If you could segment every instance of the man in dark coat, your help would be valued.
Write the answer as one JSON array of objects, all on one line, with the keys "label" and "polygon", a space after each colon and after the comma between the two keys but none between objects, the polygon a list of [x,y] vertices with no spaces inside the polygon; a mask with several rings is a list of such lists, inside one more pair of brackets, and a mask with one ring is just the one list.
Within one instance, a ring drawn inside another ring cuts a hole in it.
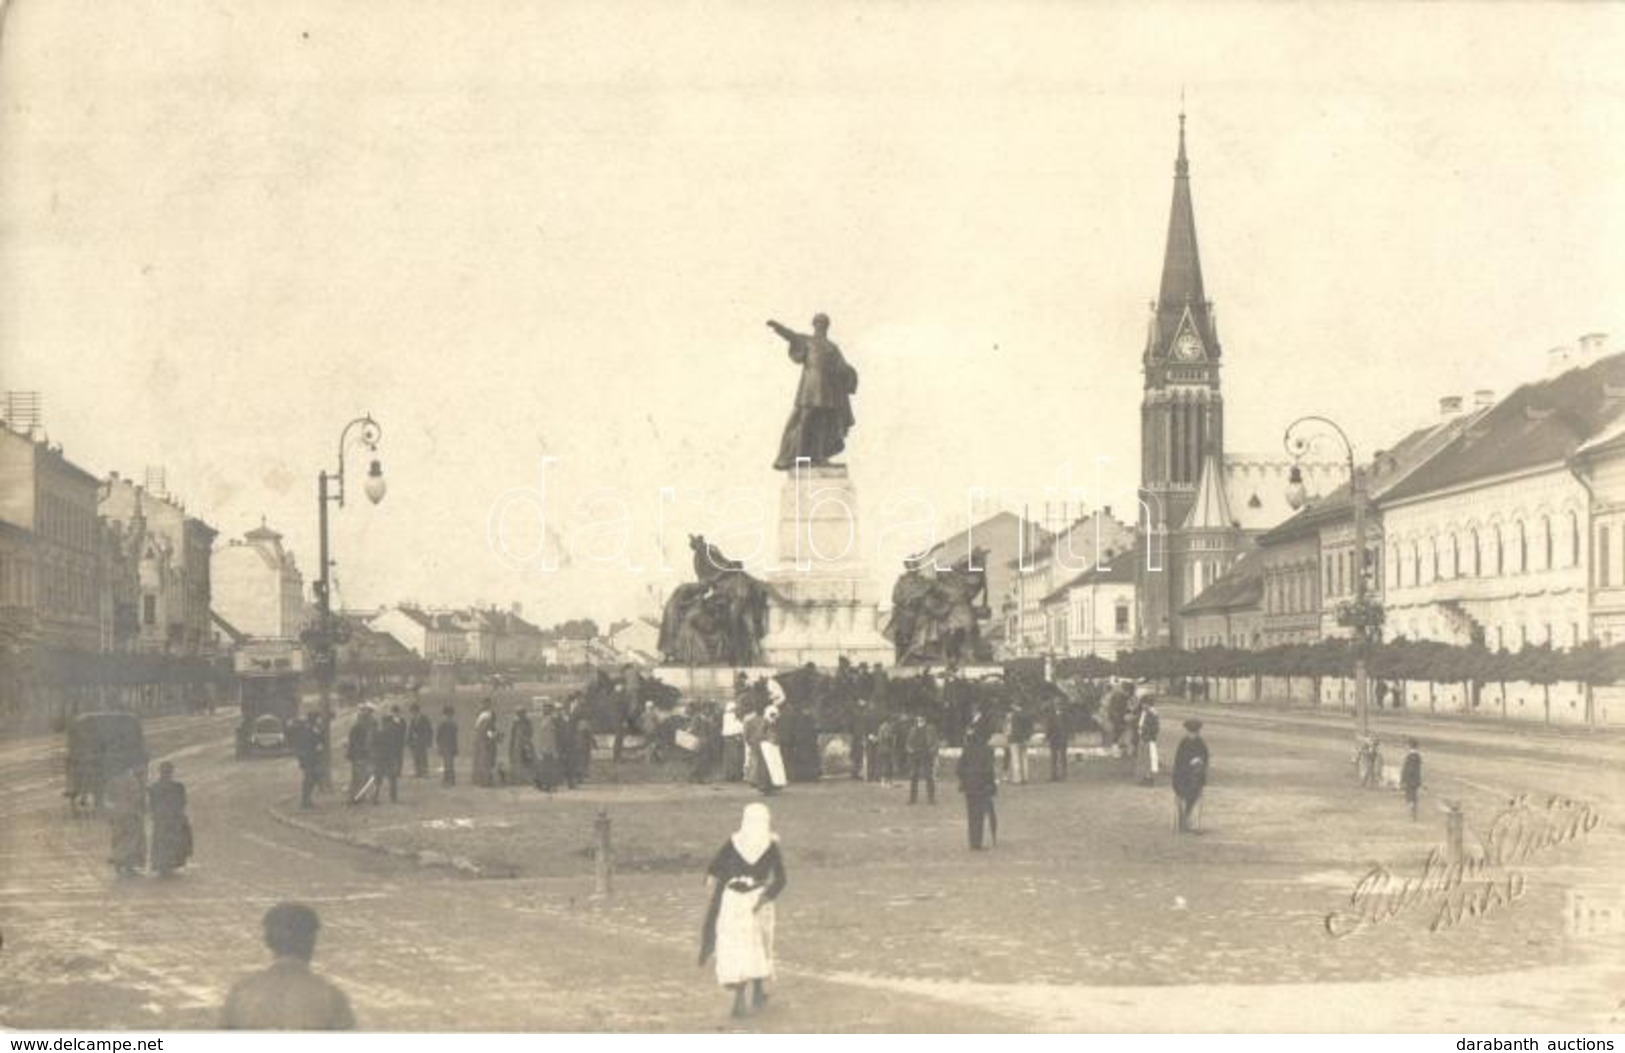
[{"label": "man in dark coat", "polygon": [[1208,773],[1209,759],[1208,747],[1199,733],[1203,725],[1200,720],[1193,719],[1183,722],[1186,733],[1176,752],[1172,773],[1172,786],[1176,797],[1178,832],[1200,832],[1200,802]]},{"label": "man in dark coat", "polygon": [[1045,737],[1050,753],[1051,782],[1067,779],[1068,751],[1070,739],[1070,729],[1067,713],[1058,699],[1051,702],[1046,710],[1044,718],[1044,729]]},{"label": "man in dark coat", "polygon": [[346,759],[350,762],[351,770],[348,799],[353,804],[360,803],[364,793],[370,788],[373,777],[374,741],[379,727],[371,704],[363,703],[349,732],[346,747]]},{"label": "man in dark coat", "polygon": [[1417,816],[1420,788],[1422,784],[1422,761],[1418,741],[1411,737],[1408,741],[1408,751],[1403,762],[1400,781],[1412,820],[1416,820]]},{"label": "man in dark coat", "polygon": [[409,705],[409,717],[407,725],[407,745],[412,755],[414,767],[414,778],[426,778],[428,774],[428,761],[429,751],[434,739],[434,728],[430,719],[421,712],[418,704],[414,702]]},{"label": "man in dark coat", "polygon": [[906,742],[910,771],[910,804],[917,803],[919,783],[923,780],[926,785],[929,803],[935,805],[935,770],[939,746],[939,739],[936,730],[928,721],[924,714],[918,714],[908,732]]},{"label": "man in dark coat", "polygon": [[982,850],[984,827],[990,827],[993,845],[997,845],[997,819],[994,803],[997,785],[995,751],[984,736],[974,735],[966,740],[957,768],[960,792],[965,795],[970,849]]},{"label": "man in dark coat", "polygon": [[291,721],[287,732],[289,744],[295,755],[301,772],[301,809],[314,808],[313,795],[320,782],[320,746],[314,725],[315,715],[308,715]]},{"label": "man in dark coat", "polygon": [[332,793],[332,780],[331,729],[334,717],[333,711],[329,706],[322,709],[311,717],[309,723],[315,736],[317,751],[318,790],[325,793]]},{"label": "man in dark coat", "polygon": [[442,761],[444,785],[455,785],[455,762],[458,752],[458,728],[453,707],[448,705],[443,708],[443,718],[436,730],[435,741],[437,751]]},{"label": "man in dark coat", "polygon": [[383,785],[387,782],[389,789],[389,797],[392,803],[398,802],[398,782],[403,766],[406,735],[406,727],[398,706],[392,706],[389,712],[380,723],[373,740],[373,763],[372,802],[378,804]]}]

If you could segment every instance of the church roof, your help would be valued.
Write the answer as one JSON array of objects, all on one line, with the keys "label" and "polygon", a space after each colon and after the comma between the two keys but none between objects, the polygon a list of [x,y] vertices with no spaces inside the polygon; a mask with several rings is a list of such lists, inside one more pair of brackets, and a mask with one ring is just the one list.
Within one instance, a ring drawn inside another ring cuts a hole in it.
[{"label": "church roof", "polygon": [[1613,354],[1561,374],[1521,386],[1455,434],[1443,450],[1383,496],[1390,500],[1402,499],[1568,459],[1587,442],[1602,435],[1625,416],[1625,354]]},{"label": "church roof", "polygon": [[1219,529],[1233,529],[1239,522],[1231,511],[1225,487],[1225,474],[1218,454],[1210,453],[1205,459],[1198,485],[1196,499],[1181,527],[1181,531]]},{"label": "church roof", "polygon": [[1256,550],[1244,554],[1228,572],[1216,580],[1205,590],[1181,609],[1183,615],[1224,612],[1257,607],[1263,596],[1263,561]]}]

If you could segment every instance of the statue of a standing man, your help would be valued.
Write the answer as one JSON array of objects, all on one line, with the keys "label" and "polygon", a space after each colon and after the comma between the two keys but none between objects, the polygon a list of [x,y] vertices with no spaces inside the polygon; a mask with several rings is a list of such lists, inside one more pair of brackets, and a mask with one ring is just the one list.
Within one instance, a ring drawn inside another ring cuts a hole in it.
[{"label": "statue of a standing man", "polygon": [[857,372],[845,360],[839,348],[827,338],[829,318],[820,312],[812,318],[813,333],[809,335],[797,333],[775,321],[768,321],[768,326],[789,343],[789,358],[803,367],[791,415],[785,427],[774,469],[784,471],[793,470],[798,458],[807,458],[812,465],[824,465],[843,451],[846,433],[855,423],[850,401],[857,388]]}]

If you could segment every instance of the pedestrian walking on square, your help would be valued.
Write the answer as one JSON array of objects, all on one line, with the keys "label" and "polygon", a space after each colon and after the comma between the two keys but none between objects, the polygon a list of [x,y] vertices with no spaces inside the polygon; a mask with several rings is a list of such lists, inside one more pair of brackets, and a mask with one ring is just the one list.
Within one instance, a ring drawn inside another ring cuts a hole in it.
[{"label": "pedestrian walking on square", "polygon": [[753,785],[759,785],[761,777],[761,752],[760,748],[765,728],[765,719],[760,709],[752,708],[744,711],[742,718],[742,742],[745,752],[743,772],[743,780]]},{"label": "pedestrian walking on square", "polygon": [[974,735],[966,740],[956,768],[960,791],[965,797],[970,849],[983,850],[984,828],[990,831],[993,846],[997,846],[997,818],[994,801],[997,789],[996,758],[991,744],[982,736]]},{"label": "pedestrian walking on square", "polygon": [[636,720],[641,716],[643,700],[643,682],[641,674],[636,666],[626,662],[621,668],[622,681],[619,686],[618,704],[618,718],[612,748],[612,763],[617,765],[621,762],[626,734],[630,730],[637,730]]},{"label": "pedestrian walking on square", "polygon": [[1058,699],[1051,702],[1046,710],[1044,720],[1044,732],[1050,755],[1050,781],[1061,781],[1067,779],[1068,753],[1070,738],[1068,715]]},{"label": "pedestrian walking on square", "polygon": [[758,749],[760,763],[758,786],[763,795],[775,794],[787,784],[787,775],[780,743],[780,729],[781,709],[776,705],[771,705],[763,715],[761,738]]},{"label": "pedestrian walking on square", "polygon": [[351,804],[358,804],[371,787],[373,776],[374,739],[378,729],[372,705],[364,702],[358,709],[357,716],[349,732],[346,745],[346,758],[350,764],[350,779],[348,798]]},{"label": "pedestrian walking on square", "polygon": [[[862,696],[855,698],[848,716],[849,750],[851,768],[850,773],[851,779],[864,779],[864,762],[871,715],[867,699]],[[861,679],[855,678],[855,689],[861,688]]]},{"label": "pedestrian walking on square", "polygon": [[389,712],[380,722],[373,738],[373,775],[370,783],[372,802],[378,805],[383,787],[387,784],[391,803],[398,803],[398,782],[404,763],[406,727],[398,706],[391,707]]},{"label": "pedestrian walking on square", "polygon": [[193,852],[193,832],[186,814],[186,790],[184,784],[174,779],[175,766],[166,760],[159,765],[159,778],[147,789],[148,807],[152,823],[150,847],[150,868],[160,876],[166,876],[185,865]]},{"label": "pedestrian walking on square", "polygon": [[[746,806],[740,827],[718,851],[708,869],[706,882],[710,900],[702,931],[699,963],[703,966],[715,953],[717,982],[733,992],[732,1016],[740,1017],[767,1004],[766,981],[774,977],[775,903],[788,881],[777,836],[772,833],[770,812],[764,804],[756,803]],[[747,984],[752,989],[749,1004],[746,999]]]},{"label": "pedestrian walking on square", "polygon": [[314,910],[300,903],[280,903],[269,910],[264,918],[265,942],[276,958],[268,968],[244,978],[232,987],[224,1004],[220,1025],[223,1030],[277,1031],[288,1030],[353,1030],[356,1024],[348,999],[336,985],[312,973],[310,967],[320,923]]},{"label": "pedestrian walking on square", "polygon": [[1184,721],[1186,735],[1177,747],[1172,774],[1172,786],[1176,799],[1178,832],[1200,832],[1200,803],[1208,773],[1209,761],[1208,747],[1200,734],[1203,721],[1192,719]]},{"label": "pedestrian walking on square", "polygon": [[296,719],[290,723],[287,734],[290,746],[295,754],[301,773],[301,809],[314,809],[313,795],[320,782],[320,748],[315,713]]},{"label": "pedestrian walking on square", "polygon": [[[744,702],[744,694],[738,694],[734,703],[723,710],[721,727],[723,780],[727,782],[739,782],[744,780],[746,753],[744,738],[744,723],[740,715]],[[748,694],[748,684],[744,691]]]},{"label": "pedestrian walking on square", "polygon": [[1422,784],[1422,773],[1423,763],[1416,738],[1409,738],[1408,743],[1408,750],[1402,765],[1400,781],[1410,815],[1414,822],[1417,818],[1420,788]]},{"label": "pedestrian walking on square", "polygon": [[590,717],[584,698],[578,694],[570,706],[565,728],[567,750],[566,759],[566,783],[569,788],[573,788],[586,781],[590,772],[590,763],[595,744],[595,739]]},{"label": "pedestrian walking on square", "polygon": [[1028,747],[1035,728],[1035,722],[1025,703],[1018,702],[1010,711],[1007,722],[1008,750],[1010,773],[1010,781],[1014,784],[1026,784],[1030,778]]},{"label": "pedestrian walking on square", "polygon": [[1133,687],[1126,681],[1120,681],[1113,686],[1107,700],[1107,725],[1109,737],[1108,746],[1115,756],[1121,756],[1123,740],[1128,726],[1128,713]]},{"label": "pedestrian walking on square", "polygon": [[407,745],[413,758],[414,778],[426,778],[429,773],[429,753],[434,737],[434,728],[430,719],[420,711],[418,703],[414,702],[409,705],[409,717],[407,727]]},{"label": "pedestrian walking on square", "polygon": [[107,780],[104,789],[104,804],[110,827],[110,862],[120,876],[132,875],[146,865],[147,843],[145,823],[145,808],[146,802],[144,761],[141,767],[128,768]]},{"label": "pedestrian walking on square", "polygon": [[436,731],[435,739],[436,749],[442,761],[442,784],[449,786],[456,784],[455,763],[458,752],[458,728],[453,707],[448,705],[443,708],[443,717]]},{"label": "pedestrian walking on square", "polygon": [[935,772],[939,749],[939,738],[936,730],[928,721],[924,714],[917,714],[913,725],[908,732],[907,745],[910,768],[910,805],[917,803],[919,783],[923,780],[926,785],[929,804],[935,805]]},{"label": "pedestrian walking on square", "polygon": [[497,728],[494,703],[487,697],[483,703],[474,725],[474,746],[472,780],[476,786],[491,787],[496,784],[496,767],[500,733]]},{"label": "pedestrian walking on square", "polygon": [[882,787],[890,787],[894,774],[894,762],[892,746],[894,735],[894,725],[897,718],[887,715],[880,719],[871,737],[868,751],[869,781],[874,782],[878,781]]},{"label": "pedestrian walking on square", "polygon": [[536,783],[535,769],[536,751],[534,728],[525,709],[521,708],[515,714],[508,733],[508,763],[506,780],[511,786]]},{"label": "pedestrian walking on square", "polygon": [[330,706],[325,706],[316,713],[311,722],[317,742],[317,767],[318,781],[316,789],[324,793],[333,793],[332,774],[332,753],[331,744],[334,713]]},{"label": "pedestrian walking on square", "polygon": [[555,703],[544,702],[541,715],[536,728],[534,777],[536,788],[551,794],[563,780],[564,770],[562,755],[562,730]]},{"label": "pedestrian walking on square", "polygon": [[1137,734],[1136,777],[1143,784],[1152,786],[1159,771],[1158,737],[1160,733],[1160,716],[1156,710],[1154,697],[1147,695],[1141,703]]}]

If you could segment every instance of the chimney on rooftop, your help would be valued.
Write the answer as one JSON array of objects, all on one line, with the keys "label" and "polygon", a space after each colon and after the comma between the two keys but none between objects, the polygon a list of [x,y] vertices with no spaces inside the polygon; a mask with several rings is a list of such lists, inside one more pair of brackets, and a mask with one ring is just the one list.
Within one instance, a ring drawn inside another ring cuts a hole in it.
[{"label": "chimney on rooftop", "polygon": [[1558,346],[1550,349],[1547,353],[1548,376],[1556,376],[1565,372],[1575,364],[1573,349],[1567,346]]},{"label": "chimney on rooftop", "polygon": [[1461,414],[1463,407],[1463,398],[1459,396],[1446,396],[1439,399],[1439,410],[1441,418],[1445,420],[1453,419]]},{"label": "chimney on rooftop", "polygon": [[1607,333],[1593,332],[1581,336],[1578,341],[1578,351],[1575,364],[1580,365],[1588,364],[1604,356],[1607,352]]},{"label": "chimney on rooftop", "polygon": [[1474,400],[1473,404],[1475,409],[1484,409],[1493,405],[1495,401],[1495,394],[1493,390],[1489,389],[1479,389],[1474,392]]}]

